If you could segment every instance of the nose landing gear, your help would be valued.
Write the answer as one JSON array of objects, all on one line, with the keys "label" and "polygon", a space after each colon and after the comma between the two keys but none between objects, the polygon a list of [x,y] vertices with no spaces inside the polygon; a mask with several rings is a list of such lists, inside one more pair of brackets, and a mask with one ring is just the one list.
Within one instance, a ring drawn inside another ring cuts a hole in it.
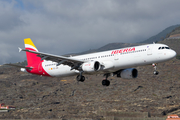
[{"label": "nose landing gear", "polygon": [[157,70],[157,65],[158,64],[154,63],[151,65],[153,66],[155,71],[154,70],[154,75],[158,75],[159,73]]}]

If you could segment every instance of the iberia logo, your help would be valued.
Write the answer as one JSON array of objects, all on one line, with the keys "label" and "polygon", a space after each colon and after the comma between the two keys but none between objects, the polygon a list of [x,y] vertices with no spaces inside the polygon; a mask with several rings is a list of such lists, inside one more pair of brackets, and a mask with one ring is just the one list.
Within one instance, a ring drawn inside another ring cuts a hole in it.
[{"label": "iberia logo", "polygon": [[111,54],[114,54],[127,52],[135,51],[135,47],[131,48],[129,48],[117,50],[113,50]]}]

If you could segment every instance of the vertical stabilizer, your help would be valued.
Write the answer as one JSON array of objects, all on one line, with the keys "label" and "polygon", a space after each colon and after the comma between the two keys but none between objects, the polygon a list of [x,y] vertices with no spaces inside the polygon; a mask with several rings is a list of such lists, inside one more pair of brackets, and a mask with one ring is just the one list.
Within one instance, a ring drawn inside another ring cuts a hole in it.
[{"label": "vertical stabilizer", "polygon": [[[28,67],[36,66],[37,65],[41,62],[41,58],[39,57],[37,57],[37,55],[33,53],[27,52],[26,53],[27,59]],[[25,40],[24,38],[25,49],[27,49],[33,51],[37,51],[38,53],[38,51],[36,47],[33,42],[32,42],[30,38],[26,38]]]},{"label": "vertical stabilizer", "polygon": [[33,42],[32,42],[30,38],[26,38],[25,40],[24,38],[25,49],[34,50],[32,51],[37,51],[38,52],[37,48],[36,47]]}]

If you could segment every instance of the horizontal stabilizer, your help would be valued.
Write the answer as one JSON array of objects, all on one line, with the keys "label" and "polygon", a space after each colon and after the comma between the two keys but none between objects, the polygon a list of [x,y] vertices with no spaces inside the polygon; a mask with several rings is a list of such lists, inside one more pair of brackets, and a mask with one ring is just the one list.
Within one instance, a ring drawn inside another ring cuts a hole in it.
[{"label": "horizontal stabilizer", "polygon": [[13,64],[3,64],[5,65],[17,67],[22,68],[29,69],[30,70],[34,68],[32,67],[27,67],[19,65]]},{"label": "horizontal stabilizer", "polygon": [[22,50],[19,46],[18,48],[20,53]]}]

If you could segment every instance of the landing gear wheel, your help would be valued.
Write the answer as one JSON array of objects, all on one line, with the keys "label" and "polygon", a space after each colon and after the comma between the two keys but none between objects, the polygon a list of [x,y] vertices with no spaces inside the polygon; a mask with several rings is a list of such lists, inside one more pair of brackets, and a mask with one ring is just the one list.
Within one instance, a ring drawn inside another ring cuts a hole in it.
[{"label": "landing gear wheel", "polygon": [[79,74],[76,78],[77,81],[80,81],[81,80],[81,76]]},{"label": "landing gear wheel", "polygon": [[154,71],[154,75],[158,75],[160,73],[158,71]]},{"label": "landing gear wheel", "polygon": [[103,86],[109,86],[110,85],[110,81],[108,80],[103,80],[102,83]]},{"label": "landing gear wheel", "polygon": [[154,70],[154,75],[158,75],[159,73],[157,70],[157,65],[158,64],[154,63],[151,65],[153,66],[155,71]]},{"label": "landing gear wheel", "polygon": [[83,76],[81,76],[81,80],[79,81],[84,82],[85,81],[85,77]]},{"label": "landing gear wheel", "polygon": [[80,75],[79,74],[76,78],[77,81],[84,82],[85,81],[85,77]]}]

